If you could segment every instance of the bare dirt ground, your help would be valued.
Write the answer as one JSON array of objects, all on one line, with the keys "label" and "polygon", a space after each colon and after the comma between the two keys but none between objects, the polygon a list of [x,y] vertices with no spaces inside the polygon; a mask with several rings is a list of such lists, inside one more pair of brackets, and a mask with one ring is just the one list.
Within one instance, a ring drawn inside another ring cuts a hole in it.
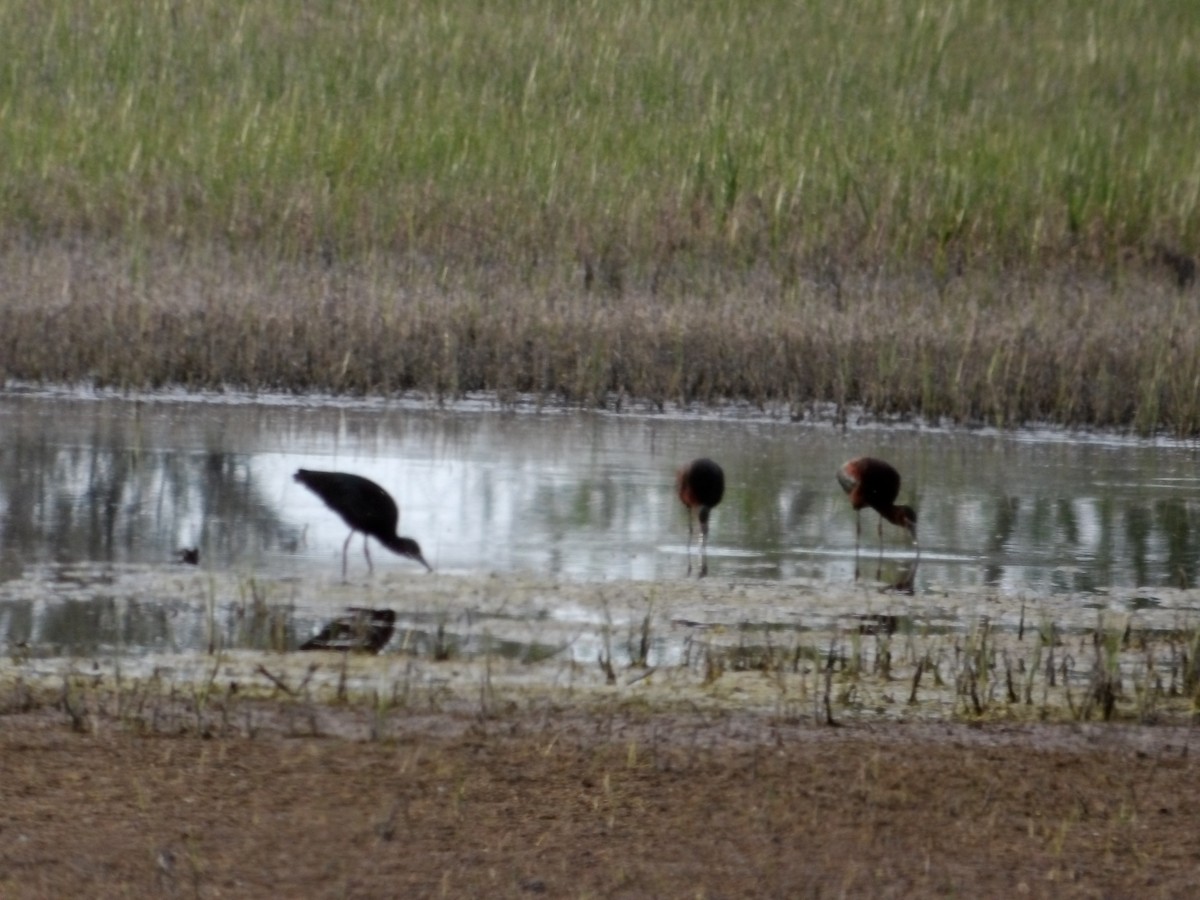
[{"label": "bare dirt ground", "polygon": [[882,723],[832,727],[760,713],[712,713],[547,705],[486,716],[447,710],[405,713],[383,739],[361,739],[362,708],[325,706],[303,726],[284,701],[255,701],[252,728],[137,727],[113,716],[93,715],[81,722],[50,702],[7,709],[0,721],[0,897],[644,897],[1193,896],[1200,863],[1200,771],[1192,728],[1175,726]]}]

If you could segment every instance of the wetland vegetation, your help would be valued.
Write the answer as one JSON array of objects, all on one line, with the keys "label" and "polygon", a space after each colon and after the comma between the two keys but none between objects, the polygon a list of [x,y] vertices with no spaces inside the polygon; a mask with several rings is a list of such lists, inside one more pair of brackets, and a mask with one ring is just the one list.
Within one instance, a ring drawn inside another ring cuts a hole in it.
[{"label": "wetland vegetation", "polygon": [[[1179,3],[884,2],[443,3],[20,1],[0,6],[0,381],[455,398],[468,394],[604,407],[751,404],[791,417],[866,415],[1009,427],[1034,422],[1191,437],[1200,434],[1200,369],[1194,258],[1200,234],[1200,8]],[[806,617],[811,630],[739,625],[747,598],[728,582],[595,585],[430,575],[442,618],[381,658],[299,658],[292,601],[297,584],[343,606],[362,598],[353,586],[147,565],[103,569],[115,643],[81,657],[44,658],[37,641],[10,640],[0,680],[0,891],[7,897],[168,895],[675,896],[1188,895],[1194,891],[1200,638],[1186,589],[1178,613],[1139,593],[1083,611],[1072,599],[924,596],[757,585]],[[471,621],[479,595],[501,604],[523,591],[546,605],[572,595],[629,615],[566,637],[590,653],[567,660],[561,634],[496,635]],[[145,610],[176,631],[195,621],[209,651],[137,657],[120,642]],[[51,567],[23,576],[31,610],[68,592]],[[554,674],[531,690],[530,670]]]},{"label": "wetland vegetation", "polygon": [[0,14],[5,164],[0,173],[0,378],[141,388],[164,386],[456,397],[474,391],[586,405],[752,403],[795,416],[853,413],[1011,426],[1034,421],[1190,436],[1200,432],[1200,384],[1191,254],[1200,235],[1196,105],[1200,101],[1199,14],[1186,5],[925,3],[559,5],[361,4],[73,2],[9,3]]}]

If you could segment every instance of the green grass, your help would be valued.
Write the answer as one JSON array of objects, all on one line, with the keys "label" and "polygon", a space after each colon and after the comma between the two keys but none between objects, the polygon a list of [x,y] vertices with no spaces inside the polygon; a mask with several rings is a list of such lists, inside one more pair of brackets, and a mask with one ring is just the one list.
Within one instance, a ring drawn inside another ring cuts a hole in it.
[{"label": "green grass", "polygon": [[735,269],[837,264],[1012,265],[1064,259],[1112,263],[1121,251],[1163,240],[1193,247],[1200,236],[1200,124],[1193,112],[1200,104],[1200,9],[1187,4],[1102,2],[816,3],[433,3],[155,2],[49,0],[0,6],[0,147],[0,219],[7,237],[66,235],[230,243],[276,257],[402,253],[437,264],[616,265],[643,279],[714,263]]}]

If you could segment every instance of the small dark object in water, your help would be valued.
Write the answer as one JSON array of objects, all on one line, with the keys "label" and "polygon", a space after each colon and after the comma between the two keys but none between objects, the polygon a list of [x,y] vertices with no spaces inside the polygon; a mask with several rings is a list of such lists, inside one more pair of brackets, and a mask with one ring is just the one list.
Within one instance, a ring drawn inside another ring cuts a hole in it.
[{"label": "small dark object in water", "polygon": [[691,570],[690,548],[693,531],[693,509],[697,513],[701,535],[701,577],[707,574],[706,552],[709,529],[709,517],[711,510],[721,502],[725,488],[724,470],[713,460],[706,458],[698,458],[679,468],[676,474],[676,485],[679,498],[688,511],[688,574]]},{"label": "small dark object in water", "polygon": [[350,607],[347,615],[336,618],[329,623],[316,635],[301,645],[300,650],[327,650],[357,652],[376,654],[388,643],[394,633],[395,613],[389,609],[374,609]]},{"label": "small dark object in water", "polygon": [[[879,536],[882,541],[882,521],[886,520],[909,531],[914,543],[917,543],[916,525],[918,516],[910,506],[896,505],[895,501],[899,493],[901,481],[898,471],[885,461],[865,456],[848,460],[838,471],[837,480],[847,494],[856,513],[868,506],[878,512],[881,517],[879,524]],[[856,520],[856,549],[861,532],[861,519]]]},{"label": "small dark object in water", "polygon": [[200,561],[200,556],[198,547],[182,548],[178,551],[178,561],[185,564],[192,565],[198,565]]},{"label": "small dark object in water", "polygon": [[346,575],[348,546],[355,532],[362,532],[364,536],[364,552],[371,572],[373,568],[366,538],[374,537],[395,553],[418,561],[431,572],[432,568],[425,560],[418,544],[415,540],[397,535],[399,509],[392,497],[379,485],[363,477],[347,473],[314,471],[301,469],[295,473],[294,479],[307,487],[320,497],[328,507],[339,514],[351,530],[343,547],[343,580]]}]

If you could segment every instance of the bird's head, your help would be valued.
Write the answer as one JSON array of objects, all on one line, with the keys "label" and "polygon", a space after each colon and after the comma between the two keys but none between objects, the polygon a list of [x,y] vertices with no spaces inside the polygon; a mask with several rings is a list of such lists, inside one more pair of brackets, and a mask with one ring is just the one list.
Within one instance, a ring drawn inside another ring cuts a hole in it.
[{"label": "bird's head", "polygon": [[433,572],[432,566],[425,559],[418,543],[414,539],[398,536],[384,542],[389,549],[398,554],[415,560],[423,565],[428,571]]}]

